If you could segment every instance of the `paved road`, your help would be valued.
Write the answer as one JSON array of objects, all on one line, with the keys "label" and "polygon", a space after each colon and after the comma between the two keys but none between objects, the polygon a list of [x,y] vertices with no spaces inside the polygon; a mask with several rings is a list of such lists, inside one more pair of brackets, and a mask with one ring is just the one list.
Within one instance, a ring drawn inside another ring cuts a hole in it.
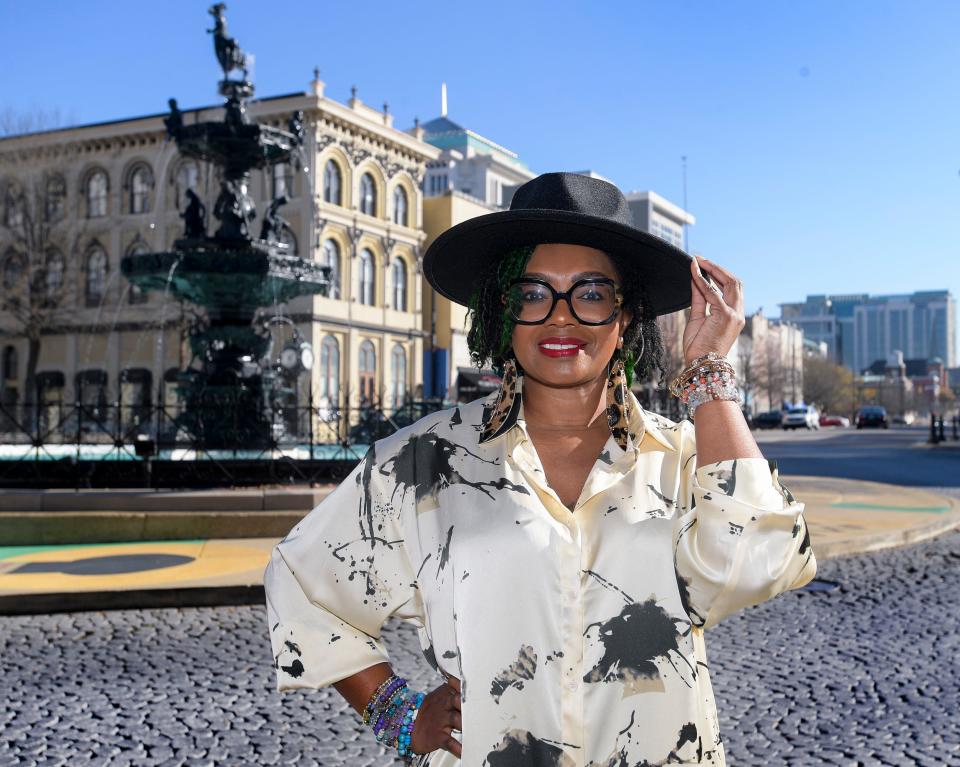
[{"label": "paved road", "polygon": [[960,487],[960,448],[928,448],[914,446],[925,441],[928,431],[922,427],[895,427],[888,430],[872,429],[822,429],[813,432],[799,431],[761,430],[753,432],[765,456],[777,461],[781,474],[793,474],[867,480],[912,486],[941,487]]},{"label": "paved road", "polygon": [[[0,705],[0,767],[36,765],[324,765],[390,765],[395,763],[333,689],[276,694],[263,607],[125,611],[0,618],[0,675],[4,682]],[[833,592],[791,592],[729,618],[707,633],[708,654],[730,765],[960,765],[960,543],[960,531],[917,546],[823,562],[817,577],[842,584]],[[440,683],[422,658],[413,628],[390,622],[383,633],[396,668],[423,690]]]}]

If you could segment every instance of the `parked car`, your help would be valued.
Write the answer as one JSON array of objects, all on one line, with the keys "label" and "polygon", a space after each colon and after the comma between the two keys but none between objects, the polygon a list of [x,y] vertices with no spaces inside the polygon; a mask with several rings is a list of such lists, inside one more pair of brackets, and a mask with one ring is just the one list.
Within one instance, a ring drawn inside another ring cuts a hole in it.
[{"label": "parked car", "polygon": [[863,406],[858,412],[856,419],[856,425],[858,429],[869,427],[885,428],[889,428],[889,423],[886,410],[883,406]]},{"label": "parked car", "polygon": [[815,429],[819,429],[819,412],[814,406],[806,405],[801,405],[788,408],[783,415],[781,424],[784,430],[801,428],[805,428],[809,430]]},{"label": "parked car", "polygon": [[850,420],[846,417],[837,415],[821,414],[819,421],[820,426],[850,427]]},{"label": "parked car", "polygon": [[751,428],[762,429],[771,429],[780,428],[782,421],[782,413],[779,409],[770,411],[754,415],[750,421]]}]

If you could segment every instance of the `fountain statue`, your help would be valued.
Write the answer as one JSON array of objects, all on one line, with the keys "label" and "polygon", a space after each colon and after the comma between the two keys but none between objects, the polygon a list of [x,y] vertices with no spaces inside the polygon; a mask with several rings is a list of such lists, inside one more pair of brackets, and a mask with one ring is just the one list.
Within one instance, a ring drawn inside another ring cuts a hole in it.
[{"label": "fountain statue", "polygon": [[183,217],[184,233],[170,251],[124,256],[121,271],[140,290],[164,290],[203,309],[189,329],[192,363],[178,375],[177,391],[183,407],[176,424],[200,448],[270,448],[283,436],[284,426],[277,404],[295,385],[295,377],[313,362],[309,345],[299,339],[295,364],[272,365],[270,323],[255,321],[260,308],[310,294],[325,294],[329,285],[329,268],[295,256],[283,239],[290,226],[277,211],[287,202],[285,194],[269,202],[261,220],[260,238],[250,232],[258,210],[248,191],[251,171],[300,160],[304,134],[302,113],[293,113],[285,130],[257,124],[246,113],[246,102],[255,91],[248,78],[247,58],[235,39],[227,35],[224,3],[217,3],[208,10],[215,20],[213,33],[216,56],[224,73],[218,91],[225,98],[223,119],[186,124],[175,99],[169,101],[170,113],[163,123],[183,156],[215,164],[220,170],[220,189],[212,213],[220,225],[209,235],[206,208],[198,195],[190,189]]}]

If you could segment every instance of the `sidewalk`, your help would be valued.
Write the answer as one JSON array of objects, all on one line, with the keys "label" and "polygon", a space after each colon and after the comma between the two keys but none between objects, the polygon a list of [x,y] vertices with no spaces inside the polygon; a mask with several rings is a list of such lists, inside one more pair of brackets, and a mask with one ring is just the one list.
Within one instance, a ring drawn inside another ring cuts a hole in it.
[{"label": "sidewalk", "polygon": [[[278,536],[266,537],[0,547],[0,614],[134,607],[263,603],[262,574]],[[924,490],[872,482],[804,476],[785,476],[782,481],[804,504],[814,552],[819,560],[918,542],[960,526],[960,501]],[[229,514],[221,516],[220,522],[229,524]]]}]

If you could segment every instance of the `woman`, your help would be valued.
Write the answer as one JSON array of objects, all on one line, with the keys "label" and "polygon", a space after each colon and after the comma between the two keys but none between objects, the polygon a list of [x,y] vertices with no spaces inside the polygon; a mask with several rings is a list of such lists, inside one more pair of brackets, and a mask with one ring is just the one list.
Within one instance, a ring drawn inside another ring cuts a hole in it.
[{"label": "woman", "polygon": [[[278,543],[264,577],[278,690],[333,685],[398,753],[428,765],[592,767],[670,763],[725,764],[702,632],[726,616],[811,581],[817,570],[800,505],[779,482],[775,465],[764,460],[741,414],[734,374],[725,358],[744,323],[742,286],[731,273],[703,259],[695,259],[633,227],[624,197],[613,185],[586,176],[560,173],[540,176],[516,190],[510,209],[460,223],[437,238],[425,255],[424,274],[438,292],[471,308],[469,343],[477,364],[490,362],[504,371],[501,390],[489,398],[431,415],[375,444],[351,476]],[[689,306],[692,311],[682,340],[686,368],[673,385],[696,419],[673,422],[644,410],[627,388],[634,368],[646,376],[661,366],[662,349],[655,316]],[[390,615],[416,624],[425,658],[447,680],[427,694],[415,692],[392,670],[379,630]]]}]

